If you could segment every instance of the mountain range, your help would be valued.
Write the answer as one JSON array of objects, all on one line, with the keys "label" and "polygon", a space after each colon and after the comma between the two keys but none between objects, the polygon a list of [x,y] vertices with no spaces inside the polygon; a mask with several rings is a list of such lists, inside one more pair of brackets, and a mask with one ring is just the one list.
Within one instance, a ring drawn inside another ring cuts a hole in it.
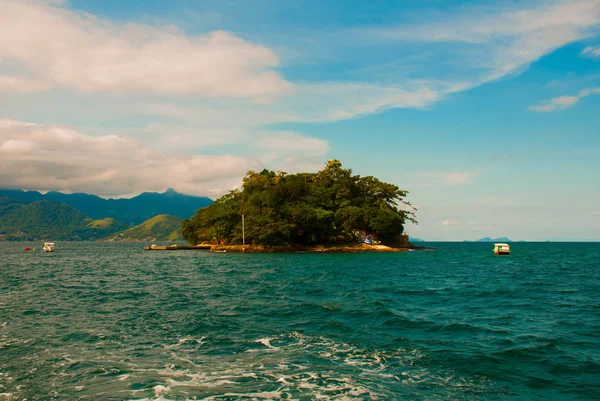
[{"label": "mountain range", "polygon": [[[512,240],[506,237],[501,237],[495,238],[485,237],[475,241],[467,240],[463,241],[466,242],[491,242],[500,243],[513,242]],[[414,237],[410,237],[410,242],[416,243],[417,242],[426,242],[426,240],[420,238]]]},{"label": "mountain range", "polygon": [[498,243],[513,242],[513,241],[506,237],[501,237],[495,238],[485,237],[474,241],[477,242],[494,242]]},{"label": "mountain range", "polygon": [[92,195],[82,193],[76,194],[65,194],[57,192],[42,194],[36,191],[8,190],[0,190],[0,240],[91,240],[104,239],[127,240],[167,240],[172,241],[181,239],[182,219],[192,216],[199,209],[213,202],[208,198],[180,194],[171,189],[163,193],[144,193],[130,199],[105,199]]},{"label": "mountain range", "polygon": [[171,188],[162,193],[146,192],[132,198],[105,199],[98,196],[84,193],[65,194],[60,192],[48,192],[44,194],[36,191],[28,191],[8,189],[0,189],[0,197],[8,197],[24,204],[28,204],[38,201],[50,201],[66,203],[92,219],[113,218],[130,226],[136,225],[160,214],[169,214],[183,219],[194,215],[197,209],[208,206],[212,203],[211,198],[186,195],[178,193]]}]

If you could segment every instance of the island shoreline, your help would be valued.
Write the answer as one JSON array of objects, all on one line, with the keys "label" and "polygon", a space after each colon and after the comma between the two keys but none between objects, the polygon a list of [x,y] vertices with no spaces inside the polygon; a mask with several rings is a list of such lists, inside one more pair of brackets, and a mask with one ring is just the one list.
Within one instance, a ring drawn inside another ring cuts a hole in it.
[{"label": "island shoreline", "polygon": [[154,245],[145,247],[145,250],[163,251],[184,250],[194,250],[216,252],[249,253],[343,253],[394,252],[404,252],[427,249],[425,247],[410,245],[398,247],[391,247],[383,245],[355,244],[303,245],[277,245],[273,246],[255,245],[221,245],[205,243],[195,245],[183,246],[179,245],[161,246]]}]

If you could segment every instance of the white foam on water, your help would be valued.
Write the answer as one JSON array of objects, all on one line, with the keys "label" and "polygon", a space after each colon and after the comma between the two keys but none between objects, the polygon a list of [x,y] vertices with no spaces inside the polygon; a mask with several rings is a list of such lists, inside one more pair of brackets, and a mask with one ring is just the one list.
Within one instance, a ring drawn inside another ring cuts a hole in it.
[{"label": "white foam on water", "polygon": [[268,348],[272,350],[277,350],[279,349],[275,347],[270,344],[270,341],[274,340],[271,338],[263,338],[255,341],[264,345]]},{"label": "white foam on water", "polygon": [[[413,349],[382,350],[362,348],[356,345],[335,341],[324,337],[295,333],[258,339],[245,343],[247,347],[252,349],[252,342],[264,345],[263,352],[245,352],[243,348],[236,352],[222,353],[216,348],[210,352],[198,352],[188,347],[168,351],[168,362],[161,368],[154,368],[146,361],[143,367],[132,367],[133,375],[122,375],[113,380],[125,381],[126,386],[150,380],[160,384],[152,388],[154,395],[150,397],[149,390],[126,390],[134,400],[159,401],[188,399],[218,401],[229,399],[255,400],[268,400],[321,399],[325,400],[396,399],[400,393],[408,399],[421,398],[434,388],[433,399],[448,399],[459,398],[467,391],[474,394],[483,393],[486,383],[481,379],[466,380],[455,375],[453,371],[441,372],[430,371],[419,362],[423,357],[422,353]],[[167,356],[161,352],[162,358]]]},{"label": "white foam on water", "polygon": [[204,345],[206,337],[195,338],[189,337],[186,337],[179,339],[177,343],[175,344],[167,345],[163,345],[163,348],[168,349],[175,349],[180,347],[183,345],[193,344]]}]

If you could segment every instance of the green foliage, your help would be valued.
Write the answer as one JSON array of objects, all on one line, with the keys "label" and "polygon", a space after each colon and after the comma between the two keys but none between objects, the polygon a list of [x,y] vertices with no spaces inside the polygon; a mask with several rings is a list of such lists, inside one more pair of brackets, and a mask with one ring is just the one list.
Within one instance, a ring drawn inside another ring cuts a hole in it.
[{"label": "green foliage", "polygon": [[106,218],[95,220],[86,225],[89,228],[105,231],[105,235],[109,233],[112,233],[126,229],[127,225],[113,218]]},{"label": "green foliage", "polygon": [[382,182],[375,178],[352,175],[351,169],[344,169],[339,161],[331,160],[319,173],[307,173],[289,174],[264,170],[260,172],[249,171],[244,179],[241,190],[233,191],[217,200],[207,208],[199,209],[191,219],[184,221],[182,233],[188,243],[195,244],[205,241],[221,241],[225,243],[238,244],[242,242],[242,230],[241,215],[245,216],[245,234],[247,243],[266,245],[339,243],[355,240],[357,233],[372,235],[383,241],[394,242],[402,233],[405,220],[416,222],[412,211],[400,210],[400,206],[415,210],[404,198],[408,193],[394,185]]},{"label": "green foliage", "polygon": [[23,204],[10,197],[0,196],[0,217],[9,214],[15,210],[20,209],[23,205]]},{"label": "green foliage", "polygon": [[146,221],[141,224],[123,231],[117,234],[116,237],[120,239],[141,240],[162,240],[175,241],[183,239],[181,231],[183,220],[175,216],[163,214],[154,217]]},{"label": "green foliage", "polygon": [[0,232],[6,239],[25,240],[35,240],[39,239],[54,240],[79,240],[94,239],[94,230],[86,227],[92,220],[67,204],[48,201],[39,201],[28,204],[10,203],[5,200],[1,202],[3,212],[0,216]]},{"label": "green foliage", "polygon": [[[140,224],[158,214],[168,214],[183,218],[191,216],[197,209],[213,203],[209,198],[186,195],[178,193],[171,189],[163,193],[144,193],[129,199],[125,198],[119,199],[104,199],[97,196],[83,193],[67,194],[52,191],[45,194],[34,191],[0,189],[0,197],[8,197],[20,203],[26,204],[42,200],[67,204],[93,219],[101,219],[109,217],[125,223],[129,226]],[[0,215],[2,206],[0,201]]]}]

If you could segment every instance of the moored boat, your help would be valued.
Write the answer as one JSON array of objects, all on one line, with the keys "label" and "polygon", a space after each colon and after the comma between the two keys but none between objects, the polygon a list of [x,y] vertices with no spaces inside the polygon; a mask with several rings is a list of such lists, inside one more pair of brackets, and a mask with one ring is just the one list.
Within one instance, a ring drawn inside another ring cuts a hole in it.
[{"label": "moored boat", "polygon": [[511,251],[510,252],[510,247],[508,244],[502,243],[496,243],[498,244],[494,244],[494,253],[497,255],[509,255]]},{"label": "moored boat", "polygon": [[43,251],[46,252],[53,252],[55,248],[55,244],[50,242],[46,242],[45,244],[44,242]]}]

